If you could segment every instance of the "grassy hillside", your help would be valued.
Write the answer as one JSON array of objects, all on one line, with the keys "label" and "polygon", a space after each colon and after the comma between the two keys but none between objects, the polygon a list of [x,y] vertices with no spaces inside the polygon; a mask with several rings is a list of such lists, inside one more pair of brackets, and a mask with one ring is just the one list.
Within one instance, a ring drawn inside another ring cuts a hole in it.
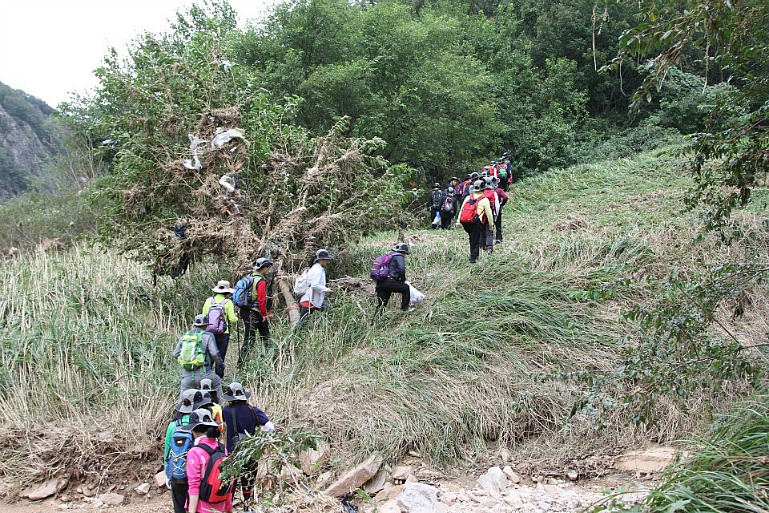
[{"label": "grassy hillside", "polygon": [[[686,412],[661,399],[662,422],[636,427],[621,408],[600,423],[589,410],[570,417],[571,407],[587,389],[547,377],[555,373],[613,369],[624,346],[618,341],[633,327],[619,317],[625,306],[652,300],[651,278],[664,276],[674,267],[693,274],[701,264],[720,261],[728,252],[746,251],[739,243],[725,248],[708,239],[693,247],[693,220],[681,214],[683,189],[689,184],[672,158],[661,152],[628,159],[557,170],[515,185],[505,221],[505,242],[476,266],[469,266],[466,236],[462,230],[406,232],[413,251],[407,259],[409,277],[429,298],[415,313],[403,314],[392,304],[381,320],[370,324],[375,302],[366,276],[372,259],[396,242],[397,233],[385,233],[344,249],[329,267],[329,278],[358,277],[336,287],[333,312],[316,316],[305,330],[292,334],[284,311],[273,328],[274,344],[259,350],[247,368],[234,373],[238,339],[231,341],[228,373],[254,391],[254,399],[280,426],[301,426],[327,437],[335,454],[331,464],[340,468],[376,449],[394,459],[414,448],[441,465],[458,458],[474,459],[500,444],[540,455],[577,457],[598,449],[604,453],[650,441],[668,441],[696,430],[745,390],[735,382],[716,395],[692,395]],[[147,271],[109,248],[79,246],[62,253],[39,253],[1,263],[0,334],[3,349],[0,370],[0,414],[5,431],[0,439],[5,455],[0,472],[20,481],[65,473],[99,482],[122,472],[117,453],[145,463],[144,472],[157,471],[162,433],[178,393],[178,370],[169,353],[217,279],[231,278],[229,270],[212,265],[174,281],[160,281],[155,287]],[[760,335],[766,311],[766,288],[760,285],[741,320],[725,321],[745,342]],[[590,299],[586,291],[629,277],[636,283],[608,299]]]}]

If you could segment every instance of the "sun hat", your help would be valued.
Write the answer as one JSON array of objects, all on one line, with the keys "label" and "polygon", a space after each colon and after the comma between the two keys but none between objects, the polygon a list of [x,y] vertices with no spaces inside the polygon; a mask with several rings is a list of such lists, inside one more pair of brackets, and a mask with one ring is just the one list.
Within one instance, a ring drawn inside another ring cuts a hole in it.
[{"label": "sun hat", "polygon": [[315,260],[325,259],[329,260],[333,258],[326,249],[320,249],[316,252],[315,256]]},{"label": "sun hat", "polygon": [[440,183],[437,183],[437,182],[433,184],[433,188],[440,188],[440,186],[441,188]]},{"label": "sun hat", "polygon": [[208,378],[204,378],[206,379],[201,379],[200,382],[199,390],[204,391],[211,392],[212,390],[212,380]]},{"label": "sun hat", "polygon": [[399,252],[403,253],[407,255],[411,252],[410,251],[408,244],[401,242],[402,243],[398,243],[394,246],[393,251]]},{"label": "sun hat", "polygon": [[184,430],[191,431],[200,426],[213,427],[218,427],[222,424],[213,419],[211,414],[208,410],[202,409],[197,409],[190,413],[188,425],[184,426]]},{"label": "sun hat", "polygon": [[187,414],[191,413],[194,409],[194,397],[197,390],[193,389],[189,389],[184,391],[181,395],[181,401],[177,404],[176,409],[179,413],[183,413]]},{"label": "sun hat", "polygon": [[210,289],[214,292],[224,294],[228,293],[232,294],[235,290],[230,286],[230,282],[225,280],[219,280],[214,288]]},{"label": "sun hat", "polygon": [[210,325],[209,319],[207,315],[200,314],[196,316],[195,316],[193,324],[193,326],[206,326]]},{"label": "sun hat", "polygon": [[251,396],[251,392],[245,390],[241,383],[237,382],[231,382],[223,391],[222,395],[225,400],[230,401],[245,401]]},{"label": "sun hat", "polygon": [[273,264],[269,259],[261,257],[256,260],[252,265],[252,267],[258,270],[264,268],[264,267],[273,265]]},{"label": "sun hat", "polygon": [[214,402],[209,392],[201,390],[196,390],[194,397],[194,409],[196,410],[200,409],[204,406],[208,405],[212,405]]},{"label": "sun hat", "polygon": [[473,183],[473,186],[476,192],[481,190],[484,188],[485,184],[485,183],[483,180],[479,179]]}]

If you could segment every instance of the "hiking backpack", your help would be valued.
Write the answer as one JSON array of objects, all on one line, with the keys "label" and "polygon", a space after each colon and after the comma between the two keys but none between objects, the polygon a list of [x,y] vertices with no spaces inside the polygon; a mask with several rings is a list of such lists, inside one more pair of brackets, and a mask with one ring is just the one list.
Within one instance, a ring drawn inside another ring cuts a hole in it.
[{"label": "hiking backpack", "polygon": [[183,336],[181,342],[181,350],[177,360],[184,370],[194,370],[203,366],[205,362],[205,355],[203,349],[203,331],[190,331]]},{"label": "hiking backpack", "polygon": [[486,196],[481,196],[477,199],[472,197],[473,196],[468,196],[467,200],[463,203],[459,218],[459,222],[463,224],[471,224],[479,221],[479,217],[477,213],[477,203]]},{"label": "hiking backpack", "polygon": [[444,201],[442,209],[445,212],[453,212],[454,210],[454,198],[452,195],[448,194],[447,195]]},{"label": "hiking backpack", "polygon": [[171,440],[168,457],[168,463],[170,470],[166,477],[182,480],[187,478],[186,470],[187,460],[187,454],[189,450],[193,445],[194,439],[191,432],[178,430],[181,426],[181,419],[176,421],[177,429],[174,433]]},{"label": "hiking backpack", "polygon": [[386,280],[389,275],[389,264],[394,254],[393,252],[377,256],[373,262],[370,274],[371,279],[378,282]]},{"label": "hiking backpack", "polygon": [[253,274],[249,274],[238,280],[235,286],[232,299],[235,305],[239,307],[250,307],[252,304],[252,289],[254,278]]},{"label": "hiking backpack", "polygon": [[212,448],[205,444],[199,444],[198,447],[206,451],[209,455],[209,459],[202,479],[200,485],[199,495],[200,499],[210,503],[219,503],[225,501],[232,494],[234,487],[234,481],[232,478],[228,481],[222,481],[222,475],[221,464],[228,459],[223,445],[218,442],[217,449]]},{"label": "hiking backpack", "polygon": [[442,203],[443,195],[443,191],[439,190],[433,190],[430,195],[430,206],[433,208],[440,208]]},{"label": "hiking backpack", "polygon": [[308,280],[309,268],[306,268],[300,275],[296,280],[294,287],[294,294],[302,296],[307,292],[308,286]]},{"label": "hiking backpack", "polygon": [[216,303],[214,297],[210,297],[211,304],[207,315],[208,315],[210,324],[206,327],[206,331],[216,334],[224,334],[227,329],[225,309],[226,298],[220,303]]}]

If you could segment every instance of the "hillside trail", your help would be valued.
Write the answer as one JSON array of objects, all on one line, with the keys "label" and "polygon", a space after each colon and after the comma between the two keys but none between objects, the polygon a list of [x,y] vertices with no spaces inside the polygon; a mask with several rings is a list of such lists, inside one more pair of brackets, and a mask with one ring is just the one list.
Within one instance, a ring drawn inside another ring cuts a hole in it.
[{"label": "hillside trail", "polygon": [[[454,469],[444,473],[433,471],[416,459],[401,461],[415,471],[405,483],[387,487],[370,500],[354,499],[358,513],[396,513],[410,510],[399,507],[396,499],[409,485],[409,481],[423,483],[437,489],[437,501],[432,509],[433,513],[577,513],[619,491],[626,492],[619,498],[623,502],[634,502],[644,497],[653,486],[662,466],[655,463],[650,467],[636,467],[637,472],[628,472],[628,466],[617,465],[618,459],[607,459],[598,463],[596,470],[604,474],[597,478],[577,478],[573,483],[565,475],[560,478],[522,475],[519,482],[508,480],[503,489],[491,490],[480,486],[478,478],[488,470],[484,468],[465,470]],[[120,494],[124,500],[118,505],[103,504],[94,493],[83,494],[81,488],[74,485],[54,496],[40,501],[18,500],[14,502],[0,501],[0,513],[59,513],[63,511],[88,511],[97,510],[115,513],[173,513],[170,494],[165,488],[152,485],[149,493],[140,493],[135,490],[141,483],[127,476],[122,484],[111,487],[112,494]],[[344,508],[341,501],[316,492],[296,493],[281,509],[256,507],[254,511],[278,511],[285,513],[304,511],[310,513],[354,513]],[[240,513],[244,510],[236,498],[234,512]],[[605,468],[597,468],[603,463]],[[643,455],[636,462],[643,460]]]}]

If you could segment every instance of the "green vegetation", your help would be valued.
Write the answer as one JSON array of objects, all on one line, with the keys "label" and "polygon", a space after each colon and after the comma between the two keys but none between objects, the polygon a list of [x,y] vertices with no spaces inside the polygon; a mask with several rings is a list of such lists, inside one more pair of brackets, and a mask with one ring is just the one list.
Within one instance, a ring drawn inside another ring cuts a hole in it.
[{"label": "green vegetation", "polygon": [[751,401],[737,406],[732,412],[721,417],[715,422],[713,433],[705,440],[690,442],[695,448],[694,453],[679,463],[668,468],[662,479],[662,484],[652,491],[649,496],[639,503],[631,506],[626,506],[611,499],[591,510],[595,512],[608,511],[654,512],[663,511],[674,511],[686,513],[713,512],[738,512],[751,513],[768,510],[769,502],[766,492],[769,482],[769,473],[766,468],[767,448],[769,441],[769,403],[765,395],[760,395]]},{"label": "green vegetation", "polygon": [[[578,444],[582,453],[598,446],[631,447],[643,439],[672,440],[697,429],[747,389],[740,376],[725,376],[720,388],[691,390],[686,406],[660,394],[656,423],[636,424],[633,405],[623,405],[621,389],[613,395],[617,406],[604,413],[580,401],[594,390],[584,383],[567,384],[552,377],[585,371],[609,372],[622,362],[625,346],[618,343],[630,321],[617,322],[620,311],[634,302],[650,300],[657,291],[651,281],[620,290],[613,298],[588,293],[627,277],[631,269],[643,269],[651,276],[663,276],[673,265],[694,272],[701,263],[682,260],[694,229],[676,215],[682,207],[679,189],[686,181],[665,153],[553,171],[515,187],[513,205],[506,218],[506,242],[476,267],[467,268],[467,241],[463,232],[408,231],[413,253],[408,257],[409,275],[430,300],[409,317],[392,308],[372,327],[373,295],[353,286],[335,286],[334,311],[316,316],[302,332],[292,333],[282,312],[273,328],[274,345],[260,348],[247,368],[234,372],[238,338],[231,343],[228,373],[255,389],[255,400],[279,425],[323,436],[344,462],[377,449],[394,459],[415,448],[439,464],[483,454],[491,443],[517,447],[534,438],[565,453]],[[156,445],[176,398],[178,375],[170,351],[216,279],[230,278],[231,270],[209,263],[176,280],[159,279],[154,287],[148,271],[109,248],[91,249],[78,243],[72,250],[4,261],[0,311],[3,354],[0,409],[15,434],[38,447],[30,454],[20,442],[7,462],[35,456],[30,466],[2,465],[1,472],[24,479],[55,472],[41,463],[50,459],[86,478],[83,465],[92,464],[109,447],[98,441],[109,431],[112,442],[146,447],[134,458],[152,460],[160,453]],[[371,259],[395,242],[397,235],[389,231],[342,250],[329,269],[330,277],[366,276]],[[759,284],[746,315],[762,315],[766,289]],[[704,261],[718,261],[726,251],[714,244],[700,246]],[[127,440],[123,426],[129,417],[139,422],[139,440]],[[49,423],[77,426],[79,431],[49,433]],[[71,461],[55,455],[60,444],[72,442]],[[98,448],[94,455],[77,452],[90,442]],[[35,394],[16,394],[17,389],[36,390]]]}]

